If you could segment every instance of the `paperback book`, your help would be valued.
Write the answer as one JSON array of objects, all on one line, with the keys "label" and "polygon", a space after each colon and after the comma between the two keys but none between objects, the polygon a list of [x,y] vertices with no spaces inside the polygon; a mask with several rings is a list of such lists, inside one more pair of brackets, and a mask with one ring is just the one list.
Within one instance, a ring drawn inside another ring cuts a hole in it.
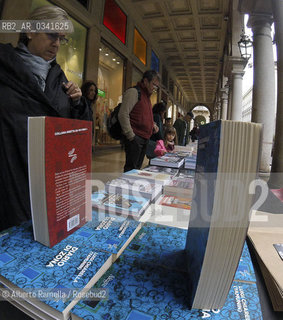
[{"label": "paperback book", "polygon": [[162,185],[168,184],[171,180],[171,175],[166,173],[152,172],[146,170],[142,170],[132,169],[132,170],[125,172],[124,172],[122,176],[126,178],[135,179],[143,179],[147,180],[151,182],[158,183]]},{"label": "paperback book", "polygon": [[185,245],[187,233],[186,229],[171,227],[153,223],[145,223],[124,251],[123,256],[127,256],[141,260],[145,260],[149,264],[163,266],[163,267],[178,271],[186,272]]},{"label": "paperback book", "polygon": [[183,165],[184,161],[184,157],[180,157],[174,154],[166,153],[165,155],[153,158],[154,159],[150,159],[150,163],[151,165],[162,166],[166,167],[179,168]]},{"label": "paperback book", "polygon": [[169,174],[171,178],[172,179],[179,174],[179,169],[175,168],[163,167],[150,165],[144,168],[143,167],[143,171],[156,172],[162,173]]},{"label": "paperback book", "polygon": [[88,186],[87,181],[87,177],[91,170],[91,155],[92,125],[90,121],[49,117],[29,117],[28,122],[28,158],[30,197],[33,228],[35,240],[40,242],[45,245],[51,247],[75,231],[87,222],[91,217],[91,190]]},{"label": "paperback book", "polygon": [[196,166],[196,155],[189,155],[185,157],[184,158],[184,168],[187,169],[195,170]]},{"label": "paperback book", "polygon": [[[141,228],[141,224],[135,221],[130,221],[120,217],[106,216],[101,220],[98,213],[93,211],[93,220],[53,247],[49,248],[33,240],[31,221],[27,222],[18,227],[14,227],[0,234],[0,283],[4,284],[11,291],[20,290],[33,293],[32,299],[28,299],[25,307],[31,309],[36,308],[42,312],[60,319],[68,318],[70,309],[78,302],[77,293],[85,294],[101,276],[122,253]],[[56,300],[49,292],[58,293]],[[40,295],[40,289],[44,294]],[[15,300],[16,303],[22,302]]]},{"label": "paperback book", "polygon": [[[1,241],[0,256],[0,282],[17,296],[21,292],[27,302],[43,312],[58,319],[68,319],[70,310],[78,302],[77,293],[82,293],[89,290],[102,275],[112,265],[112,254],[107,252],[100,251],[94,247],[82,245],[78,242],[72,239],[66,238],[51,248],[33,240],[32,227],[31,222],[28,222],[19,227],[15,227],[8,231]],[[30,296],[23,294],[30,293]],[[69,237],[73,237],[74,233]]]},{"label": "paperback book", "polygon": [[164,186],[163,193],[166,195],[171,196],[169,195],[180,197],[188,197],[192,198],[193,192],[194,182],[194,178],[184,178],[177,176],[179,177],[174,178],[169,184]]},{"label": "paperback book", "polygon": [[111,193],[99,191],[92,194],[91,198],[92,200],[92,204],[93,208],[94,208],[100,212],[104,212],[117,215],[122,215],[130,218],[134,218],[138,219],[142,215],[149,205],[150,203],[149,199],[132,195]]},{"label": "paperback book", "polygon": [[126,195],[124,194],[141,197],[151,200],[149,201],[154,201],[158,197],[159,197],[162,192],[162,185],[142,179],[130,179],[122,177],[115,179],[107,182],[105,186],[105,191],[109,193],[113,193],[117,194]]},{"label": "paperback book", "polygon": [[187,279],[187,274],[183,272],[173,272],[170,269],[148,263],[146,261],[133,258],[123,255],[105,274],[97,283],[93,289],[99,288],[109,293],[109,298],[104,300],[96,301],[82,300],[72,309],[72,320],[87,319],[93,318],[99,320],[105,319],[106,315],[110,319],[129,320],[146,319],[151,320],[176,319],[200,319],[207,318],[216,320],[229,319],[239,319],[243,320],[250,319],[262,319],[261,308],[256,283],[233,281],[222,309],[194,309],[190,310],[188,307],[188,294],[186,285]]},{"label": "paperback book", "polygon": [[257,174],[261,135],[261,124],[230,121],[216,121],[200,127],[200,134],[198,142],[198,152],[195,178],[194,195],[190,216],[186,248],[189,278],[189,299],[191,308],[221,308],[224,304],[232,283],[241,255],[249,223],[249,212],[251,208],[253,197],[249,191],[250,185],[256,178]]},{"label": "paperback book", "polygon": [[182,178],[194,178],[195,174],[195,170],[187,169],[183,169],[183,168],[179,170],[177,177]]},{"label": "paperback book", "polygon": [[192,199],[187,197],[183,197],[162,195],[155,203],[150,205],[151,215],[148,220],[150,222],[155,222],[164,225],[169,226],[173,226],[186,229],[188,228],[189,219],[190,215],[191,203]]}]

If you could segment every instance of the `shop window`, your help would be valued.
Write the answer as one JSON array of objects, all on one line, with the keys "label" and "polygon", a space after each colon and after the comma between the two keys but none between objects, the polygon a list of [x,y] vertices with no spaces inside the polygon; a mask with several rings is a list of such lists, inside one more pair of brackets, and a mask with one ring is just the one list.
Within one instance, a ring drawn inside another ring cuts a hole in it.
[{"label": "shop window", "polygon": [[145,40],[136,28],[134,31],[134,53],[145,66],[146,64],[146,60],[147,44]]},{"label": "shop window", "polygon": [[151,56],[151,69],[156,71],[159,72],[159,59],[153,50],[152,49]]},{"label": "shop window", "polygon": [[96,122],[95,127],[97,128],[96,137],[96,143],[102,143],[100,144],[111,143],[115,142],[110,137],[107,132],[107,118],[110,113],[122,100],[123,87],[124,75],[124,64],[125,58],[114,49],[104,42],[100,44],[99,53],[99,58],[98,79],[97,83],[98,89],[98,98],[96,102],[96,112],[95,116]]},{"label": "shop window", "polygon": [[[85,56],[86,39],[87,33],[87,29],[77,21],[70,17],[74,27],[74,32],[65,35],[68,40],[68,43],[64,45],[61,45],[57,55],[56,60],[66,75],[67,79],[76,83],[80,86],[82,85],[84,68]],[[44,0],[32,0],[31,11],[36,8],[43,6],[52,4],[48,1]]]},{"label": "shop window", "polygon": [[117,4],[114,0],[106,0],[105,3],[104,12],[103,23],[121,42],[125,44],[126,42],[126,33],[127,17],[126,15]]}]

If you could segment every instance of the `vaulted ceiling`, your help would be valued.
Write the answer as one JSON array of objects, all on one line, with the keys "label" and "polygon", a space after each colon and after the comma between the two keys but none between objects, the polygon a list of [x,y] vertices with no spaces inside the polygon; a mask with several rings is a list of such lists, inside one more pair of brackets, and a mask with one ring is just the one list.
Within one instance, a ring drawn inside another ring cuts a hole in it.
[{"label": "vaulted ceiling", "polygon": [[230,0],[119,0],[130,14],[137,26],[140,26],[142,34],[150,39],[153,49],[159,56],[165,65],[170,75],[179,85],[182,89],[188,101],[192,104],[201,104],[212,105],[214,101],[217,88],[217,83],[222,69],[224,45],[226,39]]}]

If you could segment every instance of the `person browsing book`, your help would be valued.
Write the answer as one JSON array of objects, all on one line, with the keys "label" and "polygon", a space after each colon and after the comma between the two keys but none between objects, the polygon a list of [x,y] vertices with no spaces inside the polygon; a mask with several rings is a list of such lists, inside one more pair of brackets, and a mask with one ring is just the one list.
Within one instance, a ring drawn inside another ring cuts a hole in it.
[{"label": "person browsing book", "polygon": [[140,169],[142,165],[145,155],[148,142],[152,134],[158,132],[158,126],[154,123],[153,118],[152,106],[150,98],[151,94],[159,87],[159,76],[157,72],[153,70],[149,70],[144,73],[140,82],[138,82],[136,87],[129,88],[124,94],[118,116],[122,131],[125,137],[124,141],[125,147],[126,160],[124,168],[124,172],[134,169]]},{"label": "person browsing book", "polygon": [[170,126],[171,127],[166,127],[164,134],[164,140],[158,140],[156,144],[156,148],[155,148],[154,152],[156,156],[162,156],[166,153],[171,152],[173,152],[175,147],[175,144],[177,144],[177,139],[176,130],[174,127]]},{"label": "person browsing book", "polygon": [[[66,44],[67,40],[67,33],[59,32],[60,33],[29,32],[20,34],[16,49],[10,44],[0,44],[0,94],[1,98],[0,103],[0,163],[1,167],[0,182],[0,231],[31,218],[28,171],[27,138],[27,129],[28,117],[47,116],[92,120],[92,111],[86,102],[77,84],[67,79],[63,71],[56,61],[56,56],[61,45]],[[30,15],[27,20],[54,21],[68,21],[71,32],[72,25],[66,12],[57,6],[48,6],[36,8]]]}]

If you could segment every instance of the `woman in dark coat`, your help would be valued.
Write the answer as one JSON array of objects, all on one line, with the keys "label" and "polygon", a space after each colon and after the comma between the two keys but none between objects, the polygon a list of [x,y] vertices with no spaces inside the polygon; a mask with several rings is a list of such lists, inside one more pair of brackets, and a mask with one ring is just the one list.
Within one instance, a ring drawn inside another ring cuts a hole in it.
[{"label": "woman in dark coat", "polygon": [[161,102],[160,103],[156,103],[153,107],[152,112],[153,110],[153,119],[159,129],[157,133],[156,133],[151,136],[147,146],[146,153],[147,158],[150,159],[156,157],[155,153],[154,152],[156,145],[156,141],[159,140],[163,140],[164,138],[163,125],[164,116],[166,111],[166,107],[165,103]]},{"label": "woman in dark coat", "polygon": [[[92,112],[82,95],[79,86],[68,80],[60,67],[56,62],[56,55],[61,43],[66,41],[64,33],[38,33],[33,32],[21,34],[17,48],[13,48],[11,44],[0,44],[0,164],[1,168],[0,181],[0,231],[31,218],[29,193],[27,147],[27,121],[29,116],[49,116],[92,120]],[[67,20],[68,16],[64,10],[55,6],[45,6],[34,10],[28,20]]]},{"label": "woman in dark coat", "polygon": [[163,140],[164,136],[163,127],[164,116],[166,111],[166,107],[165,103],[161,102],[160,103],[156,103],[153,107],[152,112],[153,110],[153,117],[154,121],[158,127],[159,129],[159,131],[151,136],[150,139],[154,141],[161,140]]}]

